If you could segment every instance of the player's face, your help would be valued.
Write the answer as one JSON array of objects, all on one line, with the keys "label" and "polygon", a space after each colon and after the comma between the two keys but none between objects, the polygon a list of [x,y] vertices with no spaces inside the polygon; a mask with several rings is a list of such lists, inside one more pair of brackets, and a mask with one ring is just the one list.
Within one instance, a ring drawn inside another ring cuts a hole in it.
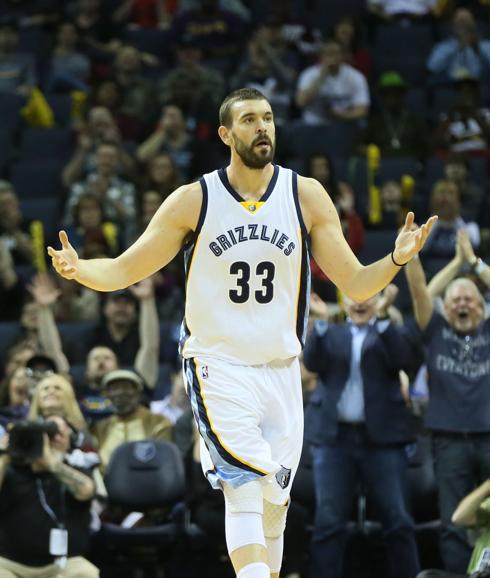
[{"label": "player's face", "polygon": [[272,110],[268,101],[262,100],[248,100],[235,103],[233,107],[233,123],[231,129],[231,146],[241,159],[245,166],[252,169],[262,169],[268,164],[273,161],[275,149],[275,128]]}]

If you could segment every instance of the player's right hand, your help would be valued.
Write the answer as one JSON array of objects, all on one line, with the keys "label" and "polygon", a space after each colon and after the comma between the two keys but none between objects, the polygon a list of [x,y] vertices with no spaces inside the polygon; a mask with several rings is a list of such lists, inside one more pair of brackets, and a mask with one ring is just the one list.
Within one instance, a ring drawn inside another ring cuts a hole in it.
[{"label": "player's right hand", "polygon": [[61,250],[56,250],[50,246],[46,249],[52,260],[52,265],[58,274],[67,279],[74,279],[78,272],[78,266],[79,258],[77,253],[69,242],[66,232],[62,230],[59,233],[59,238],[62,246]]}]

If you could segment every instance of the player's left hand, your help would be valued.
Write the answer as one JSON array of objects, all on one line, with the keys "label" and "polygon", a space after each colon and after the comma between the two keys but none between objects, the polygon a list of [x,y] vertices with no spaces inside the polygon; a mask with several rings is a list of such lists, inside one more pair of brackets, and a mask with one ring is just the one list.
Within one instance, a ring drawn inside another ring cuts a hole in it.
[{"label": "player's left hand", "polygon": [[431,230],[438,218],[437,216],[430,217],[424,224],[419,227],[414,226],[414,212],[409,212],[406,217],[405,223],[403,227],[400,231],[396,239],[393,255],[395,261],[400,264],[405,264],[421,250],[424,245]]}]

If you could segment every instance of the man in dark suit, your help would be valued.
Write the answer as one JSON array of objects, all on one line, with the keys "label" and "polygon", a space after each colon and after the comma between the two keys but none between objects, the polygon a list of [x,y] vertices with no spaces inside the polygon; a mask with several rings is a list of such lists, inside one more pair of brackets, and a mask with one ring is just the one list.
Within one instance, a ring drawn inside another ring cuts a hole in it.
[{"label": "man in dark suit", "polygon": [[420,569],[414,535],[413,522],[407,509],[405,491],[407,460],[405,445],[414,439],[414,422],[401,393],[399,370],[408,369],[417,361],[404,329],[391,322],[388,310],[396,295],[396,287],[390,286],[382,296],[376,296],[359,305],[344,296],[344,308],[348,318],[344,324],[332,325],[325,321],[317,321],[307,341],[304,352],[304,365],[319,375],[319,382],[308,403],[305,422],[305,437],[312,451],[316,498],[316,510],[312,546],[312,575],[316,578],[341,578],[347,535],[347,525],[358,483],[362,483],[380,518],[386,539],[389,576],[393,578],[414,578]]}]

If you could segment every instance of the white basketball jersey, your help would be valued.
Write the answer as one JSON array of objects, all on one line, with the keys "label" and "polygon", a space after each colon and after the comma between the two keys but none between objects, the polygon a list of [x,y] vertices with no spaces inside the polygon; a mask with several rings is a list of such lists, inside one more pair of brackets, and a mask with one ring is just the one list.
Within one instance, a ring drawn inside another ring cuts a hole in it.
[{"label": "white basketball jersey", "polygon": [[305,338],[310,282],[308,239],[299,204],[297,185],[297,175],[290,170],[275,165],[273,176],[263,197],[257,202],[245,202],[229,183],[225,168],[206,174],[201,180],[203,203],[197,228],[192,240],[185,248],[186,276],[186,304],[181,336],[181,354],[186,358],[210,355],[240,364],[251,365],[265,364],[274,360],[291,358],[299,354]]}]

